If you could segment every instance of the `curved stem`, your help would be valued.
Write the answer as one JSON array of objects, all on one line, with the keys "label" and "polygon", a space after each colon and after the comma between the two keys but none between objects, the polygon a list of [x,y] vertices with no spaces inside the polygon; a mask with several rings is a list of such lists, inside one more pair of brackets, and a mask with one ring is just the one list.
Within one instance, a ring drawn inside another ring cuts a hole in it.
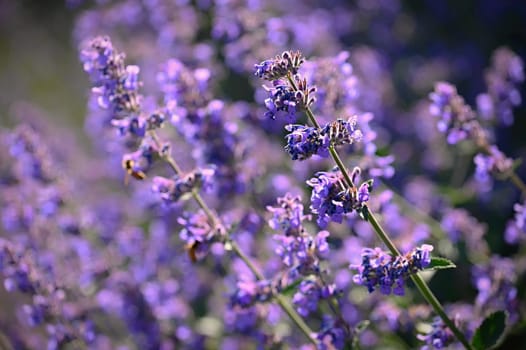
[{"label": "curved stem", "polygon": [[[282,309],[304,334],[314,345],[317,345],[317,341],[313,336],[314,333],[297,312],[293,308],[285,297],[279,294],[275,294],[273,297]],[[264,276],[259,269],[255,266],[251,260],[243,251],[236,242],[231,239],[227,230],[220,230],[226,233],[226,242],[230,245],[233,252],[242,260],[255,276],[257,280],[265,280]],[[194,199],[202,210],[204,211],[212,226],[216,226],[225,227],[220,220],[208,206],[199,193],[195,189],[191,193]],[[183,172],[171,155],[162,155],[161,158],[168,163],[171,168],[177,175],[181,175]],[[161,143],[157,135],[153,130],[149,133],[158,147],[162,144]]]},{"label": "curved stem", "polygon": [[[434,310],[451,330],[457,338],[463,345],[467,349],[473,349],[463,333],[459,330],[451,319],[446,314],[443,307],[424,280],[417,274],[413,274],[411,278],[426,301],[432,306]],[[367,209],[367,219],[374,229],[380,238],[388,248],[393,255],[397,256],[401,255],[400,253],[394,244],[390,239],[387,234],[378,222],[375,216]]]},{"label": "curved stem", "polygon": [[418,273],[410,276],[422,295],[449,328],[466,349],[470,350],[474,349],[465,336],[456,326],[454,322],[448,317],[444,309],[441,304],[426,283]]},{"label": "curved stem", "polygon": [[508,177],[513,184],[520,190],[523,198],[526,198],[526,185],[514,171],[511,171]]},{"label": "curved stem", "polygon": [[[472,347],[464,335],[448,317],[439,301],[434,295],[423,279],[417,274],[416,274],[411,277],[422,295],[444,322],[452,331],[457,338],[463,345],[466,349],[470,350],[474,349]],[[367,206],[364,209],[364,215],[375,231],[377,235],[387,247],[392,254],[399,257],[401,254],[379,223],[374,215]],[[332,145],[329,149],[333,159],[342,173],[349,187],[353,188],[354,186],[342,161],[334,147]],[[316,128],[320,129],[320,126],[309,106],[305,106],[305,111],[309,120]],[[289,82],[294,90],[298,92],[298,88],[289,72],[287,76]]]}]

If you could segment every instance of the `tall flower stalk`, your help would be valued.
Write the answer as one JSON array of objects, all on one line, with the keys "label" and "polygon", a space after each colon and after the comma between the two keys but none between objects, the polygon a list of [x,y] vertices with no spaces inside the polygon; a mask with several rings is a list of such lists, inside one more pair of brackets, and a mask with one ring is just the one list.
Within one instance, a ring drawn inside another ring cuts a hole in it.
[{"label": "tall flower stalk", "polygon": [[[155,158],[159,158],[169,166],[178,179],[174,180],[158,177],[154,179],[153,191],[160,193],[165,200],[176,202],[182,195],[189,193],[204,213],[212,232],[210,237],[190,239],[187,248],[192,259],[196,258],[196,250],[202,249],[212,241],[219,241],[243,261],[258,281],[266,281],[264,275],[256,266],[251,259],[231,237],[228,230],[220,218],[207,204],[198,191],[204,171],[190,175],[186,174],[171,155],[169,145],[161,140],[156,131],[162,124],[165,116],[161,111],[148,115],[141,109],[141,102],[142,96],[137,93],[140,83],[138,78],[139,68],[135,66],[124,66],[124,55],[115,50],[109,38],[105,37],[97,37],[88,43],[87,48],[83,50],[81,55],[84,62],[84,69],[90,74],[95,86],[92,91],[98,96],[99,106],[104,109],[108,109],[114,113],[113,125],[117,126],[122,134],[131,136],[136,139],[139,146],[139,150],[124,155],[122,165],[129,175],[139,180],[143,180],[147,175]],[[298,327],[310,342],[317,345],[317,341],[313,336],[313,332],[298,313],[294,309],[286,298],[278,293],[273,293],[273,298],[281,308]]]},{"label": "tall flower stalk", "polygon": [[[267,60],[256,66],[256,75],[271,81],[273,85],[281,87],[278,96],[270,89],[270,96],[266,103],[267,108],[272,112],[272,118],[278,112],[291,119],[295,119],[297,110],[305,112],[309,121],[318,131],[322,130],[311,108],[315,100],[312,96],[315,91],[315,87],[310,87],[305,79],[300,77],[297,73],[301,64],[305,60],[297,58],[301,53],[286,52],[272,60]],[[423,279],[416,272],[409,275],[422,295],[467,350],[473,348],[465,336],[447,315],[442,306]],[[378,221],[366,202],[363,202],[358,211],[361,215],[373,228],[377,235],[395,257],[401,257],[402,255]],[[359,192],[354,181],[336,149],[335,144],[331,142],[328,147],[329,153],[343,177],[348,192]],[[282,79],[286,79],[288,84],[284,83]],[[273,102],[279,100],[279,105]],[[294,106],[293,110],[288,106]]]}]

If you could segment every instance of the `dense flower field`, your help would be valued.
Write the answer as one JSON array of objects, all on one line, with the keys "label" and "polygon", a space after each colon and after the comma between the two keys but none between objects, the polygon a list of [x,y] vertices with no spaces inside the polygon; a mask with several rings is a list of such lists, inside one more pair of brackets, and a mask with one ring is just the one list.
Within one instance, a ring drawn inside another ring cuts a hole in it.
[{"label": "dense flower field", "polygon": [[74,25],[67,46],[76,51],[81,78],[69,82],[84,89],[83,132],[90,141],[86,144],[70,136],[79,131],[46,116],[45,108],[32,101],[13,99],[0,120],[15,121],[0,126],[0,349],[380,349],[519,349],[526,346],[526,248],[526,184],[523,92],[526,6],[514,2],[482,1],[461,3],[425,1],[411,6],[400,1],[160,0],[66,0],[62,5]]}]

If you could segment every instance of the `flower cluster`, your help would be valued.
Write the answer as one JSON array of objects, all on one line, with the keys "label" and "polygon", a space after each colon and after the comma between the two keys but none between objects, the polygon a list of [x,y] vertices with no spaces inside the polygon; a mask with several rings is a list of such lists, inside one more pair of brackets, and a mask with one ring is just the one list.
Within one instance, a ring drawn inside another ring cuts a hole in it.
[{"label": "flower cluster", "polygon": [[521,204],[515,203],[513,208],[515,212],[514,220],[510,220],[507,225],[505,233],[505,239],[508,243],[513,244],[519,242],[525,238],[526,230],[526,203]]},{"label": "flower cluster", "polygon": [[182,176],[177,175],[170,179],[161,176],[157,176],[152,179],[152,191],[159,194],[159,195],[166,203],[174,203],[180,200],[184,195],[204,186],[205,187],[210,186],[212,178],[214,174],[214,169],[210,168],[208,169],[197,169]]},{"label": "flower cluster", "polygon": [[302,281],[292,299],[292,301],[296,308],[299,314],[305,317],[311,313],[316,311],[321,300],[325,300],[336,296],[338,293],[334,285],[324,285],[317,281],[307,279]]},{"label": "flower cluster", "polygon": [[444,82],[440,82],[435,85],[435,90],[429,96],[431,101],[430,110],[431,115],[438,118],[437,125],[439,131],[446,134],[448,143],[455,144],[471,137],[476,137],[480,132],[480,126],[477,120],[474,112],[471,108],[457,92],[456,88],[451,84]]},{"label": "flower cluster", "polygon": [[256,282],[250,281],[239,281],[237,284],[237,289],[232,295],[230,299],[230,307],[238,306],[242,308],[247,308],[259,303],[265,302],[271,299],[273,292],[272,287],[268,281],[260,281]]},{"label": "flower cluster", "polygon": [[274,238],[279,244],[275,251],[277,255],[281,258],[284,265],[290,267],[289,277],[294,280],[300,275],[306,276],[310,274],[316,274],[320,272],[319,261],[328,257],[329,246],[326,240],[329,235],[329,231],[321,231],[314,237],[309,235],[297,236],[291,236],[275,235]]},{"label": "flower cluster", "polygon": [[361,131],[356,128],[356,117],[351,117],[346,121],[342,119],[338,119],[335,121],[327,124],[320,129],[297,124],[289,124],[284,128],[291,133],[286,136],[287,144],[284,149],[290,154],[292,160],[305,160],[314,155],[328,158],[330,146],[350,145],[361,140],[362,136]]},{"label": "flower cluster", "polygon": [[[361,213],[368,201],[372,187],[372,181],[363,182],[359,187],[355,187],[349,188],[345,181],[343,174],[339,171],[316,173],[314,177],[307,181],[307,184],[312,187],[311,204],[310,208],[313,213],[318,215],[317,224],[324,229],[330,221],[341,223],[345,215],[354,211]],[[354,183],[360,172],[360,168],[355,168],[350,176]]]},{"label": "flower cluster", "polygon": [[113,114],[115,119],[119,119],[127,117],[131,114],[139,112],[142,96],[137,93],[140,86],[138,79],[139,67],[134,65],[126,66],[124,62],[125,55],[116,51],[113,47],[112,43],[108,37],[97,37],[86,43],[80,54],[80,58],[83,63],[84,70],[88,73],[95,87],[91,91],[96,95],[99,106],[104,109],[109,109]]},{"label": "flower cluster", "polygon": [[274,230],[283,232],[287,236],[300,236],[304,234],[304,229],[302,223],[305,219],[309,219],[310,217],[304,215],[303,211],[304,209],[299,196],[294,196],[288,193],[285,196],[277,198],[277,207],[267,206],[267,210],[273,214],[272,219],[269,220],[268,225]]},{"label": "flower cluster", "polygon": [[313,104],[315,101],[314,93],[316,92],[316,87],[307,85],[306,80],[301,78],[299,75],[295,75],[293,79],[295,87],[291,86],[290,80],[278,79],[272,81],[272,87],[264,86],[269,96],[265,101],[265,107],[268,109],[264,116],[273,119],[279,118],[292,122],[296,120],[296,114]]},{"label": "flower cluster", "polygon": [[444,324],[443,320],[436,316],[431,325],[432,328],[430,332],[424,335],[420,334],[417,335],[418,339],[425,342],[426,345],[422,346],[421,350],[444,349],[454,341],[454,336],[451,330]]},{"label": "flower cluster", "polygon": [[277,56],[273,59],[264,61],[259,64],[254,64],[255,75],[266,80],[272,81],[278,79],[285,77],[289,74],[293,75],[297,74],[299,68],[304,61],[304,59],[299,51],[294,52],[290,51],[284,51],[282,54]]},{"label": "flower cluster", "polygon": [[365,285],[371,294],[377,287],[383,294],[388,295],[392,293],[396,295],[405,295],[405,280],[412,275],[428,266],[431,261],[430,253],[434,248],[430,245],[425,244],[420,247],[412,250],[404,255],[395,257],[379,248],[372,249],[368,248],[364,248],[361,255],[362,259],[361,265],[351,265],[351,268],[359,271],[353,278],[354,282],[360,285]]},{"label": "flower cluster", "polygon": [[489,155],[478,154],[473,158],[476,166],[475,173],[475,178],[484,191],[489,191],[493,185],[492,177],[500,175],[506,175],[512,168],[513,164],[513,160],[505,156],[495,145],[489,147]]},{"label": "flower cluster", "polygon": [[210,224],[210,219],[203,210],[200,210],[194,213],[186,212],[177,220],[182,227],[179,237],[186,243],[186,248],[192,261],[200,260],[207,256],[213,244],[213,243],[224,240],[226,233],[225,227],[215,222],[215,226]]},{"label": "flower cluster", "polygon": [[487,119],[492,119],[496,117],[498,121],[507,126],[512,125],[514,121],[512,108],[521,105],[521,97],[518,85],[524,81],[524,71],[523,62],[521,58],[509,49],[504,47],[496,50],[493,55],[492,60],[492,67],[488,69],[485,75],[486,84],[488,89],[487,93],[481,94],[477,96],[477,109],[482,118]]}]

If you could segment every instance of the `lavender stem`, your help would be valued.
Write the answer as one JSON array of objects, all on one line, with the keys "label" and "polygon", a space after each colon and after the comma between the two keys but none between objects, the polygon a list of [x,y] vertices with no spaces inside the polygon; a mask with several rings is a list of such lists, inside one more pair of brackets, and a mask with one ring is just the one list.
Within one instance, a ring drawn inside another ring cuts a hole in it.
[{"label": "lavender stem", "polygon": [[[443,307],[423,279],[417,274],[410,276],[422,295],[444,322],[451,330],[464,347],[469,350],[474,349],[461,331],[456,326],[447,315]],[[367,221],[369,222],[379,237],[393,255],[397,256],[401,255],[399,251],[386,233],[380,225],[372,212],[367,207],[365,208]],[[331,155],[344,177],[349,187],[353,189],[354,185],[345,166],[335,148],[331,145],[329,149]],[[317,121],[315,116],[309,106],[305,106],[305,111],[309,120],[316,128],[320,129],[320,125]],[[295,92],[299,90],[293,79],[290,73],[288,73],[287,78]]]},{"label": "lavender stem", "polygon": [[[317,345],[317,340],[312,335],[314,333],[297,312],[293,308],[286,299],[286,298],[279,294],[274,294],[274,298],[283,310],[311,342],[315,345]],[[227,234],[227,241],[230,245],[234,253],[242,260],[255,276],[257,280],[265,280],[264,276],[252,262],[248,256],[244,253],[237,243],[228,236],[228,231],[224,230]],[[191,192],[194,199],[203,210],[213,226],[217,225],[222,226],[223,225],[217,216],[213,214],[212,210],[208,206],[199,193],[195,189]],[[183,174],[181,169],[171,155],[167,154],[160,156],[173,170],[176,174]],[[149,131],[152,139],[157,143],[158,147],[161,143],[155,131]]]}]

